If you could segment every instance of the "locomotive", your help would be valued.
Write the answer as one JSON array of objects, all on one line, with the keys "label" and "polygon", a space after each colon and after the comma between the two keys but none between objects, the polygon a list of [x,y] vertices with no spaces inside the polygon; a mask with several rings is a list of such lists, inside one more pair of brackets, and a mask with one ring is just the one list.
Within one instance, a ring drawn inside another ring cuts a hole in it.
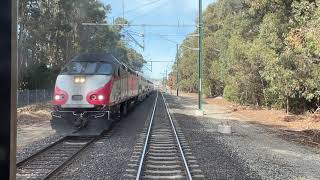
[{"label": "locomotive", "polygon": [[153,88],[152,82],[146,79],[139,73],[134,71],[118,60],[110,53],[86,53],[77,56],[64,66],[60,73],[57,77],[55,85],[53,102],[54,108],[52,114],[51,127],[59,132],[67,133],[98,134],[109,127],[116,117],[121,119],[127,114],[129,106],[137,102],[141,102],[152,92]]}]

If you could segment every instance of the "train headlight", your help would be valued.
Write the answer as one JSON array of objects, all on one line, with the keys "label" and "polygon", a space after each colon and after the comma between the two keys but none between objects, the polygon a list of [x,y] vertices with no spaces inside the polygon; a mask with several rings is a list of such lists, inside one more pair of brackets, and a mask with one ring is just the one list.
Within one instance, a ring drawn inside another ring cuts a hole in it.
[{"label": "train headlight", "polygon": [[102,101],[103,99],[104,101],[104,96],[102,95],[98,95],[98,100]]},{"label": "train headlight", "polygon": [[54,99],[58,101],[59,100],[60,100],[64,99],[64,95],[62,95],[58,94],[54,96]]},{"label": "train headlight", "polygon": [[80,77],[80,83],[85,83],[86,80],[85,77]]},{"label": "train headlight", "polygon": [[74,80],[75,83],[80,83],[80,80],[77,76]]},{"label": "train headlight", "polygon": [[96,100],[103,101],[105,99],[104,95],[98,95],[94,94],[90,96],[91,101],[92,100]]},{"label": "train headlight", "polygon": [[75,77],[74,79],[74,83],[80,84],[78,83],[82,84],[85,83],[86,80],[85,77]]}]

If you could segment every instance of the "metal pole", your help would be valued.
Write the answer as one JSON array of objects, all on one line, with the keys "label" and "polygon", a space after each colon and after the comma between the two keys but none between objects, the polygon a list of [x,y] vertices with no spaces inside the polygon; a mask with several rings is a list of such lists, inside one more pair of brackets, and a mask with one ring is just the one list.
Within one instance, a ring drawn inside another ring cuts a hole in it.
[{"label": "metal pole", "polygon": [[166,92],[167,94],[167,68],[166,70],[165,82],[165,86]]},{"label": "metal pole", "polygon": [[203,32],[202,26],[203,28],[202,15],[202,0],[199,0],[199,36],[198,41],[199,49],[198,66],[198,75],[199,80],[198,85],[199,83],[198,92],[198,108],[201,112],[202,110],[202,38]]},{"label": "metal pole", "polygon": [[179,80],[178,82],[179,76],[179,46],[177,43],[176,48],[177,48],[176,61],[176,66],[177,64],[176,68],[177,66],[176,75],[176,95],[179,96],[179,89],[178,84]]},{"label": "metal pole", "polygon": [[122,0],[122,17],[124,20],[124,0]]}]

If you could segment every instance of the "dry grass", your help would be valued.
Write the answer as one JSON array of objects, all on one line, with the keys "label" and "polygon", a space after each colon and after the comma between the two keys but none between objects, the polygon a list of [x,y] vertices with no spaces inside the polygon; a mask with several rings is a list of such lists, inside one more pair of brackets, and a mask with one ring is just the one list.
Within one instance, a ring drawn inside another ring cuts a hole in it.
[{"label": "dry grass", "polygon": [[[284,110],[268,109],[259,108],[247,106],[243,106],[230,102],[226,100],[221,97],[215,98],[204,98],[204,103],[216,105],[225,109],[230,112],[232,116],[237,117],[241,121],[245,121],[256,124],[264,125],[271,128],[275,132],[280,136],[290,141],[294,141],[303,144],[315,147],[320,147],[320,113],[310,114],[312,113],[307,113],[303,115],[288,115]],[[179,93],[185,97],[190,97],[197,100],[197,93]]]},{"label": "dry grass", "polygon": [[[210,104],[218,105],[232,111],[232,115],[239,118],[244,121],[248,121],[260,124],[277,127],[281,127],[283,129],[288,129],[297,131],[312,130],[320,130],[320,114],[313,114],[307,113],[303,115],[287,115],[284,110],[268,109],[258,109],[253,107],[245,106],[241,106],[237,104],[230,102],[226,100],[221,97],[215,98],[204,98],[204,102]],[[197,98],[197,93],[179,93],[183,96],[188,97]]]},{"label": "dry grass", "polygon": [[51,105],[49,104],[35,104],[37,105],[32,105],[20,108],[17,109],[17,115],[18,125],[31,124],[39,123],[43,123],[43,121],[51,118]]}]

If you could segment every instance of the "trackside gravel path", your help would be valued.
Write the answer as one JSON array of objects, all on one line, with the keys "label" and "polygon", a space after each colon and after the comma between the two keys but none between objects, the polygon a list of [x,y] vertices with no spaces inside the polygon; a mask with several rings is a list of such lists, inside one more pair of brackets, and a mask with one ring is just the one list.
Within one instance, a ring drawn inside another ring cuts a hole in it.
[{"label": "trackside gravel path", "polygon": [[[197,104],[195,100],[191,98],[166,95],[167,102],[169,103],[172,113],[179,124],[193,152],[197,157],[201,168],[205,176],[205,179],[283,179],[320,179],[320,153],[319,149],[312,148],[282,139],[269,129],[265,127],[244,122],[238,121],[222,108],[218,106],[204,104],[205,116],[197,116],[196,113]],[[228,124],[232,126],[233,133],[229,135],[220,134],[217,130],[219,124]]]}]

